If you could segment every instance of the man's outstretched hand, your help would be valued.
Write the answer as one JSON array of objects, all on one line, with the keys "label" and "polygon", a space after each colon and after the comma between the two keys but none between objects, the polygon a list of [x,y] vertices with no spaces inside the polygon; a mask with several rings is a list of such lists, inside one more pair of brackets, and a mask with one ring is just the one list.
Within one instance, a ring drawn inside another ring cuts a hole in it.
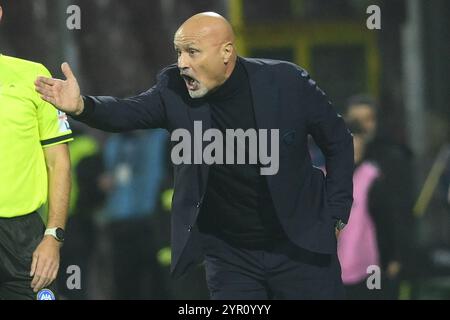
[{"label": "man's outstretched hand", "polygon": [[60,110],[67,113],[78,115],[83,112],[84,106],[83,100],[80,94],[80,89],[77,81],[68,63],[64,62],[61,67],[62,71],[66,78],[65,80],[50,78],[40,76],[36,79],[35,84],[36,91],[40,94],[42,99],[50,103]]}]

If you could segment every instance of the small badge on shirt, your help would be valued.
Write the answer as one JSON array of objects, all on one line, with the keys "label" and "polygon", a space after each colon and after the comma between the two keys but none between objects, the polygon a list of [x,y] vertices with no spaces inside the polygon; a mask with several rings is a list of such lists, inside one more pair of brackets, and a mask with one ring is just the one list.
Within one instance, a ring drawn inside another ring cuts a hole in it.
[{"label": "small badge on shirt", "polygon": [[47,289],[41,289],[37,294],[37,300],[56,300],[54,293],[51,290]]},{"label": "small badge on shirt", "polygon": [[71,129],[70,128],[70,127],[67,116],[64,112],[58,110],[57,112],[58,112],[59,130],[59,132],[65,132]]}]

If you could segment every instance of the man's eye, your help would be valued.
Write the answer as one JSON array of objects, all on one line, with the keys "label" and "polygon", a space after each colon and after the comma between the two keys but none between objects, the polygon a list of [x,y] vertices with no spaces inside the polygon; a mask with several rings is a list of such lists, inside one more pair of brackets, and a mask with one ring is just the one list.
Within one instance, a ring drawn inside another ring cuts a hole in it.
[{"label": "man's eye", "polygon": [[189,49],[189,53],[190,55],[194,55],[196,52],[197,51],[193,49]]}]

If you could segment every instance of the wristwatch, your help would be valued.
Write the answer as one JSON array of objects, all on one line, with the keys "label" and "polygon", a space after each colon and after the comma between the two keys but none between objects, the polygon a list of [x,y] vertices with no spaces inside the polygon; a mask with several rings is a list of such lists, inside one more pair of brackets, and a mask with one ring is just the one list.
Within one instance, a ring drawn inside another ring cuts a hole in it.
[{"label": "wristwatch", "polygon": [[340,220],[337,220],[335,224],[335,228],[340,231],[346,226],[346,222],[345,224],[342,220],[338,219]]},{"label": "wristwatch", "polygon": [[56,240],[60,242],[64,242],[64,237],[65,233],[64,229],[57,227],[53,228],[47,228],[45,231],[44,235],[49,235],[53,236]]}]

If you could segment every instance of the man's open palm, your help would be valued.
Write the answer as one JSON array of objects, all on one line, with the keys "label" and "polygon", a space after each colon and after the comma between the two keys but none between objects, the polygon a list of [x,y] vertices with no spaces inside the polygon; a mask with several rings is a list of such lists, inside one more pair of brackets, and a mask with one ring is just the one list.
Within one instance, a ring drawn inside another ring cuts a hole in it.
[{"label": "man's open palm", "polygon": [[69,64],[65,62],[61,67],[62,71],[66,78],[65,80],[43,77],[41,76],[36,79],[35,84],[36,91],[41,95],[42,99],[50,103],[60,110],[72,114],[78,114],[82,112],[83,108],[83,101],[80,95],[80,89],[77,80],[73,74]]}]

